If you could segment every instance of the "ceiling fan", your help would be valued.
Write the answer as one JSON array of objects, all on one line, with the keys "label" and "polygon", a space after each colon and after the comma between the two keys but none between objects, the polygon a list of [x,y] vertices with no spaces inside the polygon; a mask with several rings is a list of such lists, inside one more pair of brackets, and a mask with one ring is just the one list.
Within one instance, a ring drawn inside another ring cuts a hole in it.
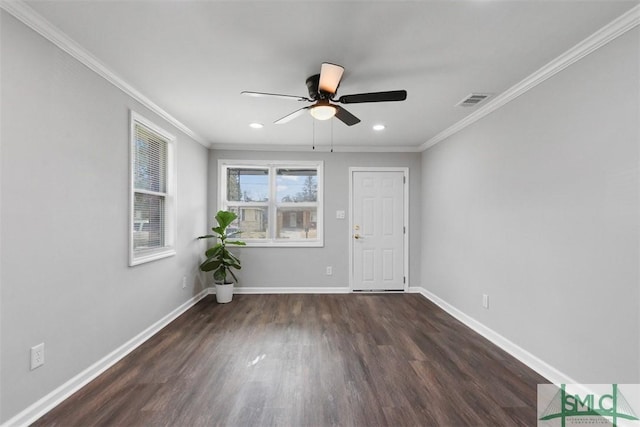
[{"label": "ceiling fan", "polygon": [[257,97],[272,97],[312,103],[314,104],[299,109],[275,121],[275,125],[286,123],[302,115],[307,109],[314,118],[320,120],[328,120],[334,116],[350,127],[361,120],[336,103],[345,104],[378,102],[401,101],[405,100],[407,96],[406,90],[365,93],[340,96],[338,99],[334,99],[344,71],[344,67],[330,63],[322,63],[320,73],[309,77],[306,81],[309,97],[246,91],[241,92],[242,95]]}]

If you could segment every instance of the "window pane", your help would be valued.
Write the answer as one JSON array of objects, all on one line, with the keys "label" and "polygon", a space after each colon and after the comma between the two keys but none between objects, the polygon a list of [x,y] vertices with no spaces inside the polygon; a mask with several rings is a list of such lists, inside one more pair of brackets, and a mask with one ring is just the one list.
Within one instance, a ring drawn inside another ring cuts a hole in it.
[{"label": "window pane", "polygon": [[251,207],[243,206],[241,207],[231,207],[227,210],[234,212],[238,215],[238,219],[232,223],[228,230],[230,232],[241,230],[241,234],[238,235],[239,239],[263,239],[267,238],[268,220],[268,207]]},{"label": "window pane", "polygon": [[263,202],[268,201],[269,191],[269,182],[268,169],[229,168],[227,171],[227,201],[257,202]]},{"label": "window pane", "polygon": [[154,248],[164,247],[164,201],[164,197],[139,193],[135,193],[134,198],[133,243],[134,250],[140,250]]},{"label": "window pane", "polygon": [[317,202],[317,169],[277,169],[276,176],[276,200],[279,202]]},{"label": "window pane", "polygon": [[134,160],[134,188],[166,193],[167,169],[167,142],[161,138],[156,134],[144,126],[137,124],[135,125]]},{"label": "window pane", "polygon": [[317,207],[304,207],[297,208],[293,207],[291,208],[278,208],[277,213],[277,233],[276,237],[280,239],[317,239]]}]

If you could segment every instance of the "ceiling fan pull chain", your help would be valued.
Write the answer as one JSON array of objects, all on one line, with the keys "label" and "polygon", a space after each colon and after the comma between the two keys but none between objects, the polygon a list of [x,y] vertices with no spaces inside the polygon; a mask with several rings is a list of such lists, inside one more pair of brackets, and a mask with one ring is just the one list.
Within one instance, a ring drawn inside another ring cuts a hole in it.
[{"label": "ceiling fan pull chain", "polygon": [[334,149],[333,151],[333,126],[334,120],[331,120],[331,148],[330,152],[333,153]]},{"label": "ceiling fan pull chain", "polygon": [[312,150],[315,150],[315,120],[312,120]]}]

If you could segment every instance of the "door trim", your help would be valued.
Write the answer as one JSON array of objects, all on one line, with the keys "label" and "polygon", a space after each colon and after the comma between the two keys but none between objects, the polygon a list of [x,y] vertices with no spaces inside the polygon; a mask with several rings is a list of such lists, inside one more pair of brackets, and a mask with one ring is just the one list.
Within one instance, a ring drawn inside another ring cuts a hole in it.
[{"label": "door trim", "polygon": [[403,218],[405,230],[404,237],[403,263],[404,273],[404,292],[408,291],[410,282],[409,273],[409,235],[410,231],[409,222],[409,167],[349,167],[349,231],[348,235],[349,261],[349,291],[353,293],[353,278],[354,274],[353,267],[353,240],[352,236],[353,230],[353,176],[354,172],[402,172],[404,179],[404,195]]}]

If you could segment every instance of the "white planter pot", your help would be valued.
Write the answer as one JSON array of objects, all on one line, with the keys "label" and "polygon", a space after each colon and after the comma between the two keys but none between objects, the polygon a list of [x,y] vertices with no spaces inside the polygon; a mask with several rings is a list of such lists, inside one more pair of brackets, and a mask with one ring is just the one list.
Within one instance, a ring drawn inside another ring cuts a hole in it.
[{"label": "white planter pot", "polygon": [[232,301],[234,284],[232,283],[221,284],[215,283],[216,295],[216,299],[218,303],[228,303]]}]

